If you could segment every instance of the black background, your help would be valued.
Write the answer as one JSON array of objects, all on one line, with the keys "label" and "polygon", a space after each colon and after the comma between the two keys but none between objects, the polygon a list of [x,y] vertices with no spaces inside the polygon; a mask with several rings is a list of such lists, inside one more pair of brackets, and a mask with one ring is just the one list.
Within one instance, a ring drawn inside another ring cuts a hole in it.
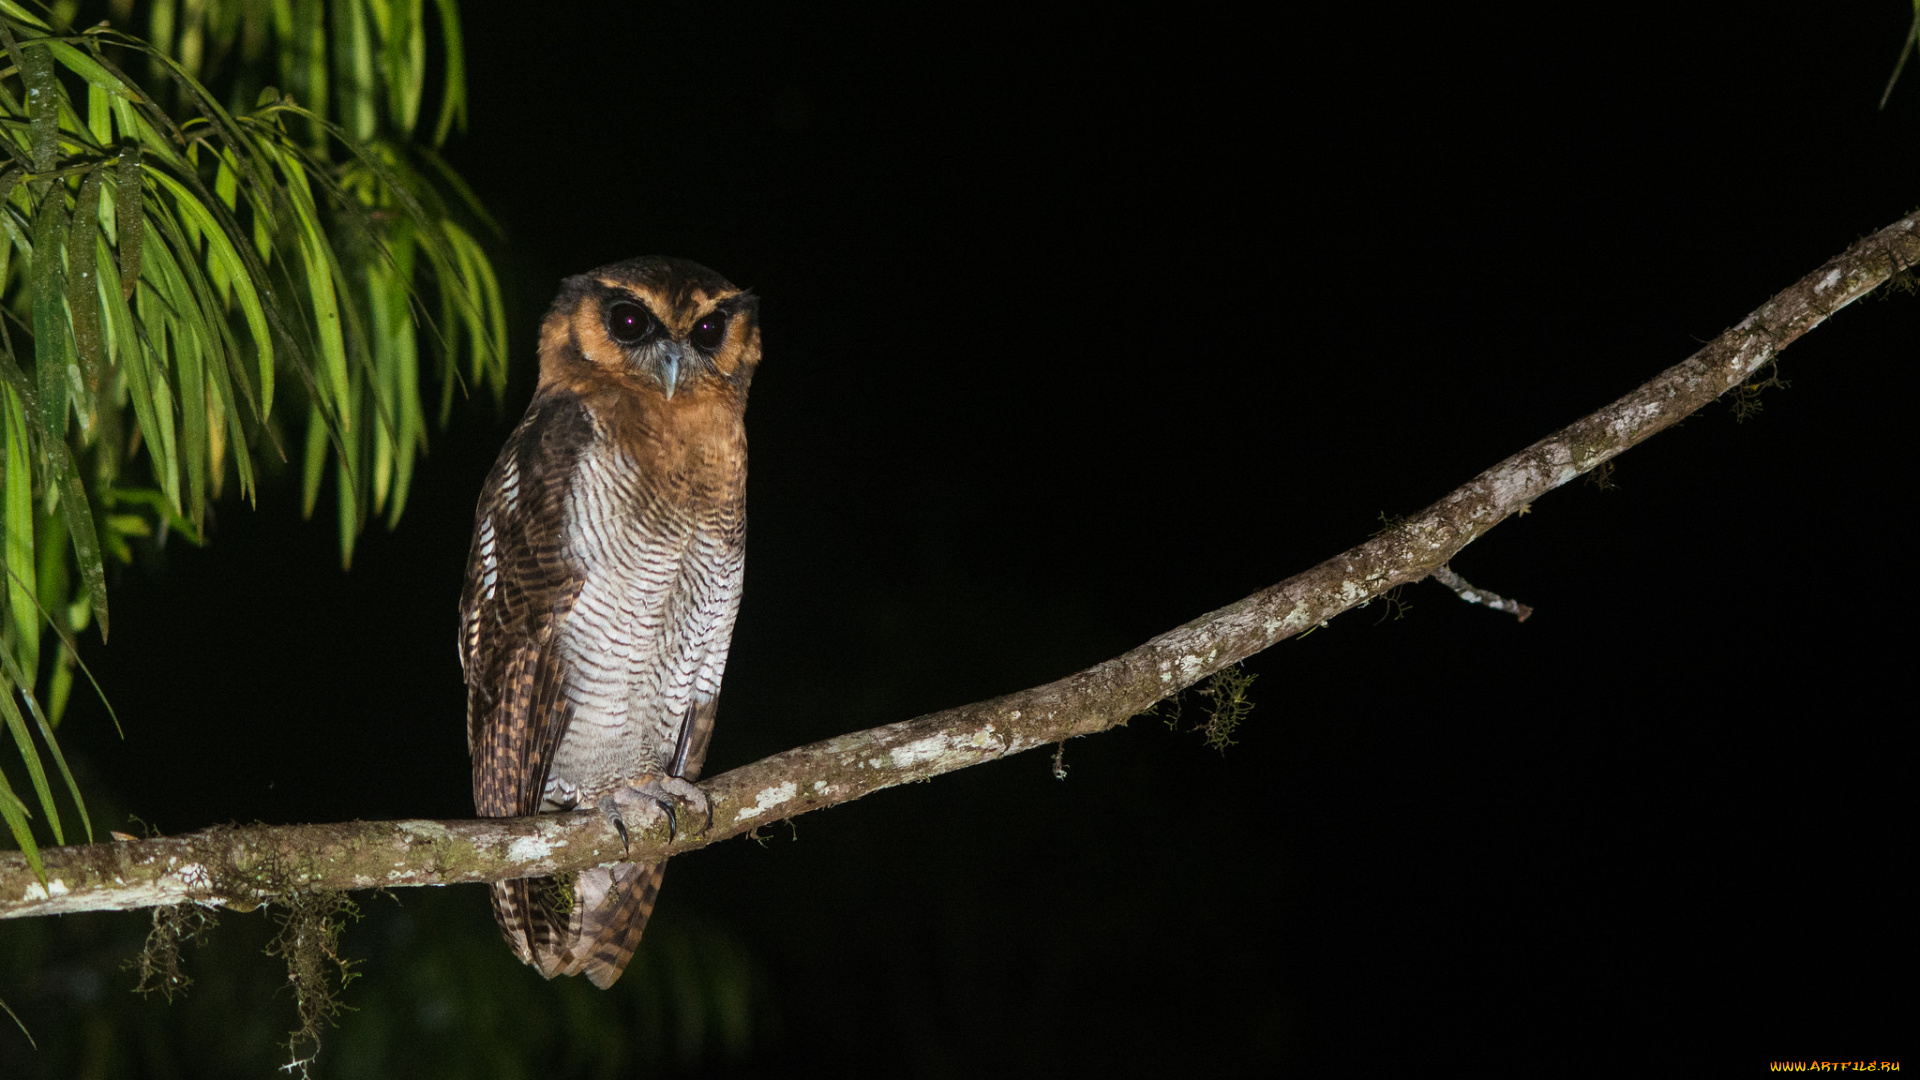
[{"label": "black background", "polygon": [[[709,774],[791,746],[1054,679],[1307,567],[1678,361],[1847,244],[1913,208],[1920,76],[1875,111],[1911,9],[1880,3],[1283,8],[1261,23],[1207,9],[837,14],[737,7],[467,5],[472,130],[449,153],[502,223],[517,368],[508,401],[464,403],[425,463],[398,531],[370,530],[343,574],[329,523],[301,524],[293,477],[219,511],[212,543],[115,582],[113,642],[88,648],[127,734],[78,693],[62,737],[121,808],[170,833],[222,822],[457,817],[470,813],[454,614],[478,485],[531,391],[533,332],[559,277],[644,252],[696,258],[762,295],[766,359],[752,389],[749,574]],[[1151,719],[1067,746],[1064,783],[1036,753],[883,794],[674,861],[651,934],[707,926],[749,954],[759,989],[748,1056],[655,1062],[668,1071],[777,1075],[1325,1072],[1396,1065],[1578,1075],[1658,1062],[1754,1072],[1772,1058],[1895,1059],[1913,895],[1896,881],[1907,817],[1905,547],[1916,301],[1870,298],[1792,346],[1757,418],[1717,405],[1620,459],[1612,491],[1575,483],[1465,551],[1455,569],[1538,610],[1524,626],[1425,584],[1253,659],[1255,713],[1224,757]],[[375,901],[346,939],[378,968],[415,962],[385,926],[412,910],[414,949],[439,921],[490,935],[480,889]],[[467,992],[564,1001],[492,940]],[[348,1069],[377,998],[342,1029],[323,1069]],[[286,994],[249,1001],[272,1038],[292,1014]],[[113,971],[102,1024],[136,1017]],[[151,1034],[194,1076],[192,1043]],[[564,1053],[542,1075],[596,1074]],[[0,998],[57,1001],[29,985]]]}]

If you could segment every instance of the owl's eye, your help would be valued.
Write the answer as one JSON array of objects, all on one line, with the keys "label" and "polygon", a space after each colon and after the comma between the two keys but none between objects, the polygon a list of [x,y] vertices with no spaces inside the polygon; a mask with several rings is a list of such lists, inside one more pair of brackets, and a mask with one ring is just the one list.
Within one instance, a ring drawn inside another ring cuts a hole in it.
[{"label": "owl's eye", "polygon": [[711,350],[717,347],[724,339],[727,327],[727,319],[724,314],[716,312],[697,320],[688,336],[692,344],[704,350]]},{"label": "owl's eye", "polygon": [[656,326],[655,320],[645,308],[633,303],[621,301],[610,305],[607,314],[608,331],[614,339],[624,345],[638,344],[652,334]]}]

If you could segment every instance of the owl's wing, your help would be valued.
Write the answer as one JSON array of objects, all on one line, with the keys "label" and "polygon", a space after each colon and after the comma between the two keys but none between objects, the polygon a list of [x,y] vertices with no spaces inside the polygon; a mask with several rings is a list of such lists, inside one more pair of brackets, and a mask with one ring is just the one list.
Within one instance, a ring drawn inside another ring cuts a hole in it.
[{"label": "owl's wing", "polygon": [[585,575],[565,557],[565,507],[575,463],[591,442],[595,431],[587,411],[575,396],[559,393],[538,396],[506,444],[482,491],[462,599],[460,649],[468,695],[468,731],[476,811],[485,817],[533,814],[539,807],[547,775],[568,720],[558,630],[581,590]]},{"label": "owl's wing", "polygon": [[700,776],[717,713],[717,700],[709,699],[704,701],[696,701],[689,710],[687,719],[681,730],[670,770],[674,775],[697,781]]}]

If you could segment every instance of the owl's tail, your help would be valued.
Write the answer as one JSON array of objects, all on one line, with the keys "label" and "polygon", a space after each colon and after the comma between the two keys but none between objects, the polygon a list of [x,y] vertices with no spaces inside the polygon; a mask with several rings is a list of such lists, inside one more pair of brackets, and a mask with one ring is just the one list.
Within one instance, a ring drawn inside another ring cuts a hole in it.
[{"label": "owl's tail", "polygon": [[520,959],[546,976],[583,974],[600,989],[608,988],[619,978],[634,955],[656,901],[665,868],[663,863],[617,863],[580,872],[569,887],[552,877],[516,879],[491,885],[495,916],[509,945]]}]

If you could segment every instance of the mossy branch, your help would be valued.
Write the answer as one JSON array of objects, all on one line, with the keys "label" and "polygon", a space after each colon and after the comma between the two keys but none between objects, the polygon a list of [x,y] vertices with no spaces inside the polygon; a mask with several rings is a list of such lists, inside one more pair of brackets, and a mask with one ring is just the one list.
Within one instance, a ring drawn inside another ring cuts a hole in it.
[{"label": "mossy branch", "polygon": [[43,850],[48,883],[44,887],[19,853],[0,854],[0,917],[196,903],[244,909],[308,893],[443,884],[563,874],[620,858],[652,859],[687,852],[778,820],[1119,725],[1162,700],[1254,654],[1403,584],[1424,579],[1505,518],[1750,380],[1788,344],[1920,259],[1920,215],[1910,215],[1861,241],[1781,293],[1704,348],[1622,398],[1502,461],[1422,511],[1316,567],[1154,638],[1123,655],[1043,686],[790,750],[714,778],[704,785],[715,811],[712,829],[668,843],[662,815],[634,830],[631,850],[597,812],[505,819],[214,828],[189,835]]}]

